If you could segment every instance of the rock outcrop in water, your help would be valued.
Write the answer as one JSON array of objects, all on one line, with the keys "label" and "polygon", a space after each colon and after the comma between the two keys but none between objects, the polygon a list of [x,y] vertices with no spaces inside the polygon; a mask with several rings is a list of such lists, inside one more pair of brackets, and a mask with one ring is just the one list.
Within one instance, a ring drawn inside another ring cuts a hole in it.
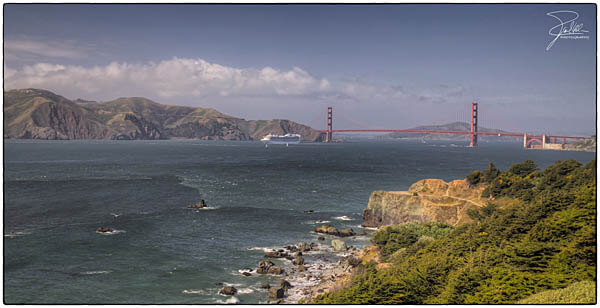
[{"label": "rock outcrop in water", "polygon": [[363,212],[362,227],[378,227],[414,221],[425,222],[433,221],[445,223],[452,225],[458,225],[472,221],[467,214],[467,209],[484,206],[486,202],[480,197],[484,187],[480,186],[474,187],[468,184],[467,180],[458,180],[447,182],[437,179],[425,179],[415,183],[406,191],[375,191],[371,194],[367,208]]},{"label": "rock outcrop in water", "polygon": [[106,102],[99,102],[80,100],[72,101],[49,91],[37,89],[21,89],[4,91],[4,138],[27,139],[46,139],[50,140],[67,139],[155,140],[162,139],[245,140],[258,140],[268,134],[277,134],[296,133],[301,135],[303,141],[322,141],[324,134],[309,127],[285,119],[263,120],[246,120],[230,116],[209,108],[198,108],[160,104],[142,97],[122,98]]}]

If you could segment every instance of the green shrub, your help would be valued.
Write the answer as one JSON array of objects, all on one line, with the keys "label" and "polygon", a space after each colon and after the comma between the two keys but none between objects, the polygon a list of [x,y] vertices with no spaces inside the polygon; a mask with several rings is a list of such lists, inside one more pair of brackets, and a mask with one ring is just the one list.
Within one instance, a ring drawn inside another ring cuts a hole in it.
[{"label": "green shrub", "polygon": [[[356,272],[349,288],[320,296],[313,302],[323,304],[493,304],[516,303],[595,303],[595,286],[572,283],[596,280],[596,161],[583,165],[575,161],[559,161],[540,173],[527,161],[511,168],[509,172],[496,171],[489,183],[489,192],[498,197],[509,196],[521,201],[499,208],[494,203],[468,213],[478,222],[454,227],[432,223],[426,224],[410,223],[380,229],[371,241],[381,249],[385,261],[392,261],[391,266],[377,271],[373,263]],[[484,172],[479,172],[480,182],[484,177]]]},{"label": "green shrub", "polygon": [[565,288],[561,289],[545,291],[532,295],[519,301],[518,304],[592,304],[596,304],[596,283],[592,281],[583,281],[574,283]]}]

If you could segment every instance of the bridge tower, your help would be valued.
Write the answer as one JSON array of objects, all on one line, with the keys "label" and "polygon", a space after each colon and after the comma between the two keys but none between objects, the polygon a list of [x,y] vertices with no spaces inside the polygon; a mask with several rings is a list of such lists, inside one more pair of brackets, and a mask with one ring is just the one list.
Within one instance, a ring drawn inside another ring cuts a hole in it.
[{"label": "bridge tower", "polygon": [[474,102],[472,104],[471,122],[470,133],[470,147],[476,147],[477,145],[477,134],[476,134],[478,130],[478,103]]},{"label": "bridge tower", "polygon": [[332,107],[327,107],[326,127],[326,142],[328,142],[332,141]]}]

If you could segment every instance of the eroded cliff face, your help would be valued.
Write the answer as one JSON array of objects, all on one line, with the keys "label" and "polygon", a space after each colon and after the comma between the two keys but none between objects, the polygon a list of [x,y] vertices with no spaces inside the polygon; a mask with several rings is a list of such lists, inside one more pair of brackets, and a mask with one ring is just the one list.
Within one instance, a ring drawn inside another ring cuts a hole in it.
[{"label": "eroded cliff face", "polygon": [[487,203],[480,197],[482,191],[485,187],[471,187],[465,179],[448,182],[438,179],[425,179],[415,183],[406,191],[375,191],[371,194],[367,208],[363,212],[363,218],[362,227],[377,227],[414,221],[423,222],[435,221],[457,226],[471,221],[466,212],[469,209],[483,206]]}]

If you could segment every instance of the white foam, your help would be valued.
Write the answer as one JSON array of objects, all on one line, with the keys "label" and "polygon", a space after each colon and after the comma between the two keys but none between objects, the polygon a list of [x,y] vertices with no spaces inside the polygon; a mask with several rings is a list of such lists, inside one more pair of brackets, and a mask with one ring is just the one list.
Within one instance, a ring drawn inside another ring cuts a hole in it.
[{"label": "white foam", "polygon": [[199,212],[201,210],[214,210],[219,209],[219,207],[215,207],[207,206],[206,207],[200,208],[187,208],[186,206],[186,209],[195,210],[197,212]]},{"label": "white foam", "polygon": [[318,220],[314,222],[317,224],[328,223],[331,221],[325,220]]},{"label": "white foam", "polygon": [[278,248],[272,247],[250,247],[252,248],[247,248],[247,250],[256,251],[262,251],[266,253],[277,249]]},{"label": "white foam", "polygon": [[223,285],[227,286],[240,287],[243,285],[240,283],[230,283],[224,282]]},{"label": "white foam", "polygon": [[255,270],[247,268],[243,269],[239,269],[237,272],[241,274],[246,273],[251,273],[255,271]]},{"label": "white foam", "polygon": [[113,231],[106,232],[102,232],[96,231],[96,233],[104,235],[113,235],[121,233],[125,233],[127,231],[123,230],[111,230]]},{"label": "white foam", "polygon": [[187,290],[187,289],[182,291],[183,294],[193,294],[208,295],[211,293],[205,290],[193,290],[191,289]]},{"label": "white foam", "polygon": [[241,294],[250,294],[254,292],[254,290],[250,288],[240,288],[242,289],[238,289],[238,293]]},{"label": "white foam", "polygon": [[339,220],[349,221],[353,220],[355,220],[347,216],[340,216],[338,217],[334,217],[334,219]]},{"label": "white foam", "polygon": [[371,230],[378,230],[378,228],[376,227],[363,227],[364,229]]},{"label": "white foam", "polygon": [[85,275],[89,275],[106,274],[113,272],[111,271],[107,271],[102,270],[98,271],[90,271],[82,272],[81,274]]},{"label": "white foam", "polygon": [[17,237],[32,234],[29,232],[12,232],[14,233],[5,234],[4,237],[13,238]]},{"label": "white foam", "polygon": [[220,304],[235,304],[239,303],[239,299],[234,296],[232,296],[232,297],[225,300],[226,301],[218,300],[217,299],[217,303]]}]

